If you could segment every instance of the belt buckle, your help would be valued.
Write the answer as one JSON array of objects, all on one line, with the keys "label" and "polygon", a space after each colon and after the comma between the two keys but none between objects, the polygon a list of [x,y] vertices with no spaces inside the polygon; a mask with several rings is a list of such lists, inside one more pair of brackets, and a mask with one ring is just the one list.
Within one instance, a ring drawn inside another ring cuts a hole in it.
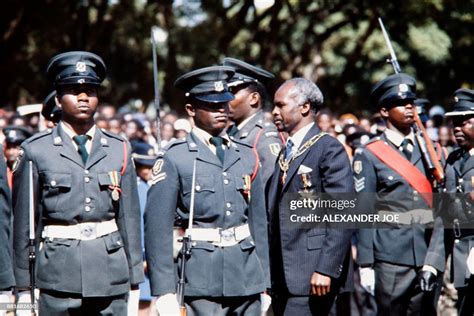
[{"label": "belt buckle", "polygon": [[219,232],[221,239],[219,246],[223,247],[228,246],[235,244],[235,231],[234,229],[230,229],[222,230],[222,228]]},{"label": "belt buckle", "polygon": [[81,234],[82,240],[92,240],[97,238],[97,232],[96,225],[90,224],[84,225],[86,226],[81,227]]}]

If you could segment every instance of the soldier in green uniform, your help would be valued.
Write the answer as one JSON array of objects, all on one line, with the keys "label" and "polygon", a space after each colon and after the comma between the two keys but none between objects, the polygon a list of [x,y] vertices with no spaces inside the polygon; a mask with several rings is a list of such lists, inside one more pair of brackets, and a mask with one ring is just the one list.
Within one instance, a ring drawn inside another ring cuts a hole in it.
[{"label": "soldier in green uniform", "polygon": [[[14,268],[18,289],[27,289],[30,282],[28,258],[28,248],[30,225],[34,225],[36,233],[36,284],[39,289],[39,315],[127,315],[127,293],[143,281],[143,267],[140,240],[140,213],[136,183],[136,174],[133,166],[129,144],[122,137],[96,128],[93,117],[98,103],[98,89],[105,76],[105,64],[99,56],[88,52],[77,51],[60,54],[51,59],[47,68],[47,73],[57,93],[56,102],[62,111],[62,118],[58,125],[50,131],[37,134],[22,144],[22,153],[14,171],[13,203],[14,217]],[[30,224],[29,181],[30,165],[33,178],[34,202],[33,210],[35,222]]]},{"label": "soldier in green uniform", "polygon": [[260,165],[264,186],[272,174],[274,169],[276,160],[281,149],[282,140],[273,122],[266,121],[262,108],[265,102],[267,94],[266,85],[276,77],[273,74],[267,71],[234,58],[226,57],[223,62],[223,65],[234,68],[236,72],[229,82],[229,89],[235,95],[235,99],[229,102],[229,117],[234,123],[228,131],[230,137],[250,145],[256,150],[261,166]]},{"label": "soldier in green uniform", "polygon": [[[225,131],[228,115],[228,102],[235,98],[228,90],[226,81],[234,75],[234,69],[223,66],[214,66],[191,71],[177,79],[175,86],[186,92],[186,111],[194,120],[195,126],[185,139],[176,140],[170,144],[165,152],[161,152],[153,168],[152,185],[149,190],[145,212],[145,246],[152,296],[159,296],[156,307],[160,313],[179,313],[176,295],[177,289],[177,272],[182,260],[186,260],[185,275],[185,302],[188,315],[261,315],[260,295],[270,286],[268,254],[267,223],[263,186],[258,172],[254,175],[256,159],[251,146],[231,140]],[[182,229],[188,228],[193,191],[195,196],[191,238],[192,242],[191,255],[184,258],[180,254],[177,266],[173,259],[173,227],[177,218]],[[195,185],[193,188],[193,166],[196,162]]]}]

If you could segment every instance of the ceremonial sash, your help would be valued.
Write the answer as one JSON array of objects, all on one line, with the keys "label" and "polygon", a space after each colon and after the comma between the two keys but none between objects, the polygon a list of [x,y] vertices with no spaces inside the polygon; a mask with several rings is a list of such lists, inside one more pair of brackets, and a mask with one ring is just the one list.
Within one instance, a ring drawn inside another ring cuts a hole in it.
[{"label": "ceremonial sash", "polygon": [[431,209],[432,205],[432,188],[430,183],[424,174],[404,157],[396,150],[391,147],[383,141],[379,140],[365,146],[373,153],[373,154],[389,167],[405,179],[409,184],[412,187],[420,194],[429,206]]}]

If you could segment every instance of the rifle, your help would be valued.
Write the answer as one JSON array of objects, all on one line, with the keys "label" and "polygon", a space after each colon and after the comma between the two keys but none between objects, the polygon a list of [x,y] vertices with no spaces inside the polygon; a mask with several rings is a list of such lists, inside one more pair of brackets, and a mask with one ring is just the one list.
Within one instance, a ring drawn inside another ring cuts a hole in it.
[{"label": "rifle", "polygon": [[180,272],[177,289],[177,293],[178,301],[180,308],[181,316],[186,316],[186,309],[184,300],[185,284],[185,277],[186,259],[191,255],[192,245],[192,237],[191,239],[193,221],[194,213],[195,185],[196,177],[196,159],[195,157],[193,164],[192,184],[191,187],[190,208],[188,226],[186,233],[181,239],[182,243],[182,247],[180,251],[182,258],[180,268]]},{"label": "rifle", "polygon": [[35,222],[34,215],[35,217],[34,200],[33,177],[33,170],[32,161],[29,161],[29,263],[30,281],[30,285],[31,309],[32,315],[36,315],[34,304],[35,302],[35,240]]},{"label": "rifle", "polygon": [[156,42],[155,35],[157,31],[157,27],[153,26],[151,29],[152,54],[153,56],[153,68],[154,90],[154,104],[156,109],[156,113],[157,143],[158,151],[161,147],[161,135],[160,112],[160,103],[158,75],[157,59],[157,55]]},{"label": "rifle", "polygon": [[[441,186],[444,181],[444,172],[432,143],[419,117],[417,110],[415,108],[414,115],[414,128],[416,137],[421,149],[422,156],[432,177],[432,185],[436,188]],[[390,58],[386,61],[393,66],[395,73],[400,73],[401,69],[396,56],[387,32],[386,31],[382,19],[378,18],[379,23],[387,46],[390,53]]]}]

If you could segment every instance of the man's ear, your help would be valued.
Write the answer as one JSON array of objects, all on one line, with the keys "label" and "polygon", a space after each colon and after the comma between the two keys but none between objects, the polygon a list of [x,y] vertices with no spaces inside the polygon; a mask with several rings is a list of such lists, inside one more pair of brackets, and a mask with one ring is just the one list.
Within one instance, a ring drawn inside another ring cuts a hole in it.
[{"label": "man's ear", "polygon": [[389,117],[389,112],[387,108],[383,107],[381,108],[380,108],[379,112],[384,119],[385,117],[385,119]]},{"label": "man's ear", "polygon": [[185,109],[188,115],[188,116],[193,117],[195,116],[195,109],[192,105],[188,103],[188,104],[185,105]]},{"label": "man's ear", "polygon": [[249,96],[249,100],[251,107],[253,107],[255,108],[259,106],[261,98],[260,94],[257,92],[252,92]]},{"label": "man's ear", "polygon": [[59,100],[60,98],[60,96],[58,95],[55,96],[55,100],[56,106],[58,106],[61,110],[62,108],[62,106]]},{"label": "man's ear", "polygon": [[309,102],[304,103],[301,107],[300,105],[300,108],[301,113],[303,116],[307,116],[311,111],[311,106]]}]

